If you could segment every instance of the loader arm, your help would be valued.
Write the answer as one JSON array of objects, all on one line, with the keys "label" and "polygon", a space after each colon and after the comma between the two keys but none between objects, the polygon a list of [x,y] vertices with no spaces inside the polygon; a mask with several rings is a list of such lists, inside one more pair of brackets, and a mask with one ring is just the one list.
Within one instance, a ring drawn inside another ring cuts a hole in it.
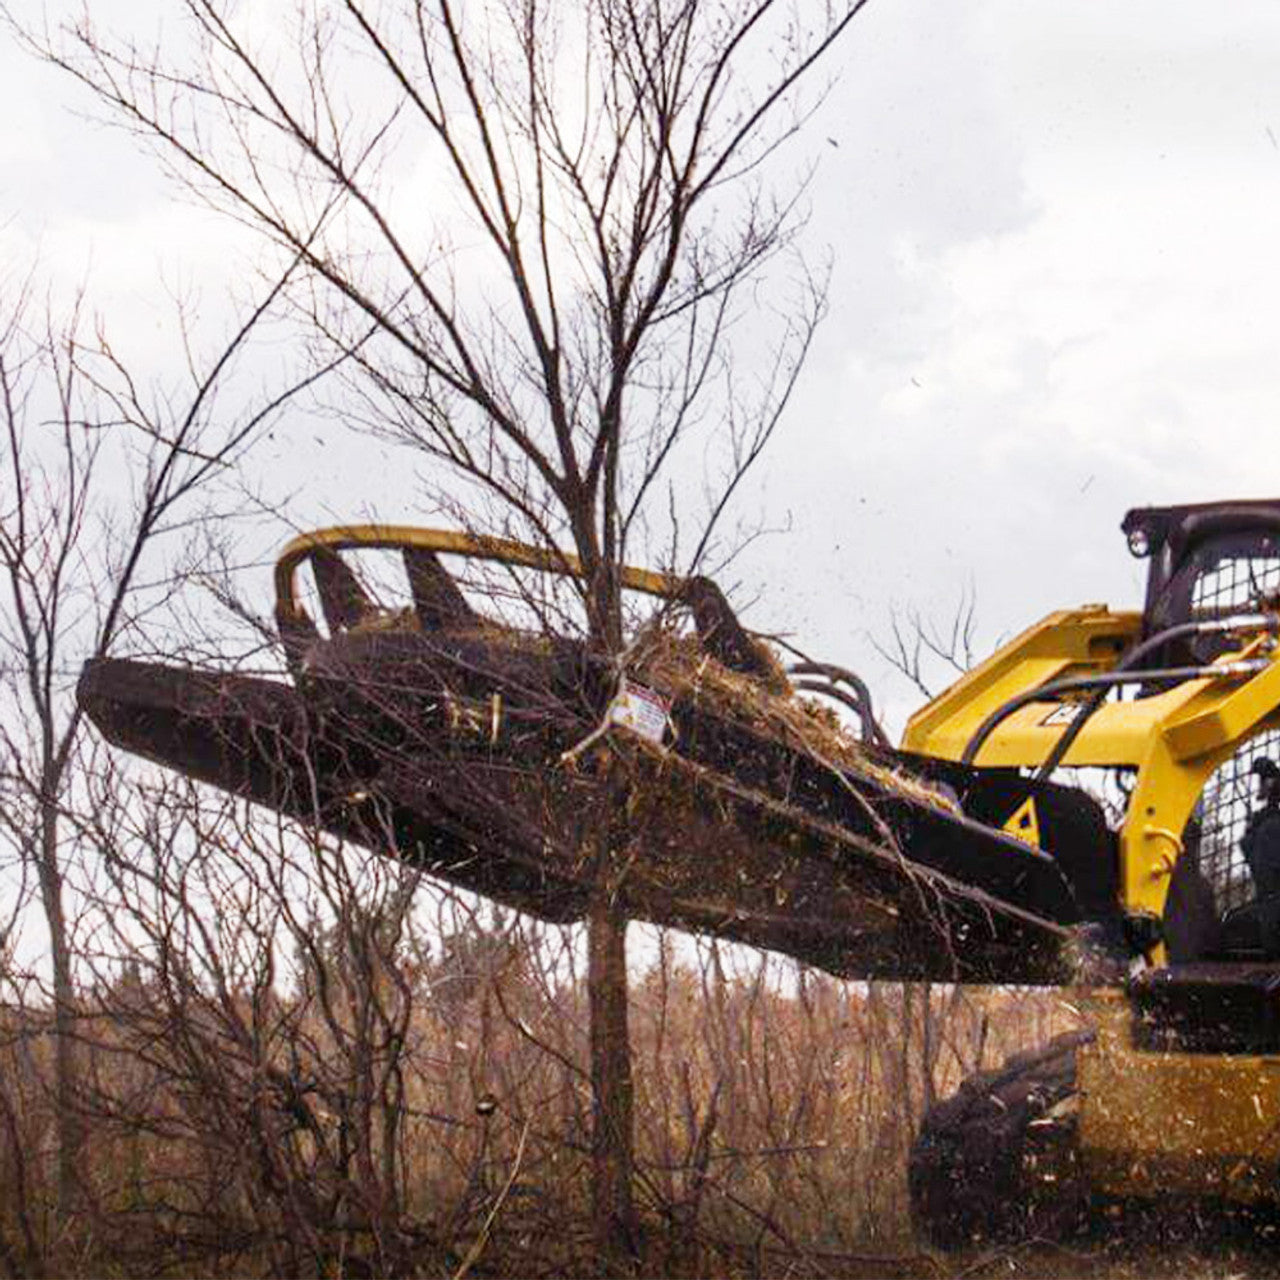
[{"label": "loader arm", "polygon": [[[1144,615],[1088,605],[1080,610],[1055,613],[1010,642],[916,713],[904,731],[903,748],[923,756],[1033,774],[1055,755],[1055,749],[1068,733],[1071,744],[1059,762],[1066,767],[1119,771],[1132,779],[1128,808],[1119,829],[1119,890],[1122,908],[1134,916],[1161,917],[1175,864],[1184,847],[1183,834],[1210,777],[1252,737],[1280,726],[1280,667],[1274,645],[1276,613],[1233,616],[1229,629],[1210,619],[1198,629],[1213,635],[1229,634],[1234,648],[1199,666],[1126,670],[1128,654],[1140,648]],[[1144,695],[1104,702],[1089,697],[1093,690],[1108,691]],[[1175,628],[1182,637],[1197,629],[1182,623]],[[1006,822],[1028,801],[1024,798],[1011,807]]]}]

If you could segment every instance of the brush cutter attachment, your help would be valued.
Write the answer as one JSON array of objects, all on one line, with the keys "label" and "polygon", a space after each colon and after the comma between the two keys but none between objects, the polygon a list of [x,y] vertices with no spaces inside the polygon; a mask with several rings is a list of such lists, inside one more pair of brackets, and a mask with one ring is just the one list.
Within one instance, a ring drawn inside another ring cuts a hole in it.
[{"label": "brush cutter attachment", "polygon": [[[860,681],[838,668],[803,663],[794,669],[799,691],[832,695],[859,715],[862,742],[795,689],[767,646],[744,629],[715,583],[624,568],[622,586],[660,601],[619,660],[597,653],[563,621],[566,605],[538,584],[554,577],[584,595],[584,570],[567,554],[449,532],[376,526],[325,530],[294,540],[276,567],[277,622],[291,681],[106,658],[86,666],[78,697],[95,724],[115,744],[336,836],[424,867],[433,876],[552,921],[579,919],[605,867],[626,912],[637,918],[775,949],[842,975],[1028,982],[1060,979],[1064,944],[1086,913],[1069,877],[1052,857],[983,821],[989,783],[975,772],[897,756],[887,749]],[[492,566],[485,591],[452,564]],[[308,572],[316,618],[302,602]],[[378,556],[378,575],[363,570],[369,552]],[[676,616],[692,617],[693,634],[680,632]],[[388,563],[399,586],[386,589]]]}]

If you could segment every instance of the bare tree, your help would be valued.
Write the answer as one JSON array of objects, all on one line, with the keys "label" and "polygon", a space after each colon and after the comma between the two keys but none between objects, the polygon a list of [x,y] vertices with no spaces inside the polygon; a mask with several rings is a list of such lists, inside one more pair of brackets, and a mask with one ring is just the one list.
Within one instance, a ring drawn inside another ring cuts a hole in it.
[{"label": "bare tree", "polygon": [[414,1239],[406,1235],[403,1133],[413,987],[399,955],[416,876],[395,862],[349,858],[339,846],[248,813],[240,801],[205,796],[183,779],[130,784],[108,767],[95,778],[78,834],[96,853],[93,883],[105,907],[99,945],[84,957],[94,981],[79,1036],[97,1064],[84,1101],[105,1142],[170,1143],[176,1155],[158,1189],[139,1184],[133,1197],[153,1236],[128,1241],[128,1220],[104,1212],[100,1226],[122,1258],[152,1265],[166,1256],[185,1267],[200,1259],[264,1253],[274,1273],[293,1274],[368,1266],[372,1275],[412,1272]]},{"label": "bare tree", "polygon": [[[801,5],[782,0],[592,0],[578,5],[549,0],[409,0],[399,5],[305,0],[268,25],[217,0],[186,0],[187,28],[175,43],[107,34],[88,13],[60,34],[26,38],[92,89],[116,119],[156,146],[193,191],[263,234],[304,267],[288,297],[324,360],[343,357],[351,374],[345,415],[416,449],[428,462],[429,498],[474,524],[578,555],[586,636],[597,651],[615,655],[623,648],[620,566],[634,543],[684,569],[704,561],[732,495],[775,431],[824,306],[824,281],[789,255],[802,220],[803,179],[777,199],[768,184],[779,146],[799,131],[822,90],[809,79],[867,0]],[[602,1244],[628,1249],[635,1233],[630,1195],[631,1091],[626,1026],[624,921],[609,906],[620,833],[592,833],[599,887],[590,915],[598,1215]],[[678,464],[711,458],[701,510],[692,511]]]},{"label": "bare tree", "polygon": [[927,617],[916,607],[907,608],[904,615],[894,610],[889,617],[889,636],[883,640],[872,636],[872,645],[882,658],[927,699],[935,696],[938,681],[950,681],[968,672],[976,663],[976,593],[972,582],[963,585],[954,609],[947,620],[940,623],[936,617]]},{"label": "bare tree", "polygon": [[0,690],[6,711],[0,726],[0,840],[7,862],[32,875],[49,945],[55,1046],[59,1208],[68,1210],[80,1171],[74,1056],[74,961],[64,877],[69,840],[65,816],[79,772],[82,714],[72,694],[81,663],[122,643],[143,644],[148,622],[174,587],[161,545],[185,529],[195,495],[223,476],[296,388],[258,398],[252,407],[233,414],[215,408],[219,390],[233,376],[253,332],[285,284],[281,277],[245,317],[219,352],[204,361],[189,347],[190,384],[170,397],[159,387],[140,386],[78,304],[65,322],[38,315],[29,288],[19,288],[0,325],[0,462],[5,478],[0,501],[0,578],[7,600],[0,612]]}]

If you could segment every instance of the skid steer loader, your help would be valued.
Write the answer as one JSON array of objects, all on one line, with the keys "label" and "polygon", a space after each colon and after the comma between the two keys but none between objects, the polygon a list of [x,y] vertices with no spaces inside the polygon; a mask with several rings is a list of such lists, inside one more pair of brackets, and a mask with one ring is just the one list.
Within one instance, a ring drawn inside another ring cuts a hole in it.
[{"label": "skid steer loader", "polygon": [[1280,670],[1275,640],[1280,606],[1280,503],[1254,501],[1133,510],[1122,523],[1132,553],[1149,561],[1143,612],[1117,613],[1098,607],[1052,616],[1012,642],[913,716],[903,739],[907,752],[1016,775],[1030,783],[1027,801],[1007,820],[1041,848],[1074,864],[1083,850],[1068,850],[1037,823],[1036,784],[1063,770],[1075,771],[1083,787],[1110,786],[1115,817],[1089,855],[1113,880],[1126,968],[1075,993],[1092,1026],[974,1077],[927,1115],[911,1156],[909,1179],[918,1222],[942,1247],[1058,1230],[1079,1220],[1090,1197],[1204,1197],[1245,1204],[1280,1200],[1280,831]]},{"label": "skid steer loader", "polygon": [[[787,668],[740,623],[714,583],[626,568],[621,585],[691,620],[691,632],[645,622],[619,654],[598,654],[529,583],[529,575],[573,581],[584,573],[571,554],[489,538],[396,526],[351,526],[306,534],[287,546],[276,570],[276,621],[288,679],[113,658],[87,664],[77,694],[91,719],[111,742],[336,836],[415,863],[432,875],[554,921],[581,919],[612,848],[609,894],[630,916],[771,948],[842,976],[1079,987],[1092,1026],[972,1079],[926,1116],[908,1173],[921,1228],[943,1247],[1065,1224],[1091,1195],[1210,1195],[1243,1202],[1280,1197],[1280,906],[1253,792],[1280,759],[1280,501],[1136,509],[1123,521],[1131,552],[1150,561],[1142,611],[1089,606],[1053,614],[1016,638],[914,715],[897,750],[888,745],[861,680],[840,668],[803,659]],[[535,609],[536,626],[482,607],[466,568],[497,565],[510,598]],[[860,740],[807,701],[815,693],[853,712]]]}]

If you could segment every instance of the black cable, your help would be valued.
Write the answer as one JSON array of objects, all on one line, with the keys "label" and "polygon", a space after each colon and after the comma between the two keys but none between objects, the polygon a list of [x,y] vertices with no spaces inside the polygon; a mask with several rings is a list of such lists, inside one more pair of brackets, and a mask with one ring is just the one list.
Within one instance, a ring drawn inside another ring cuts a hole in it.
[{"label": "black cable", "polygon": [[1047,700],[1062,694],[1095,689],[1108,690],[1125,684],[1146,683],[1180,683],[1186,680],[1220,678],[1256,674],[1271,665],[1270,659],[1251,659],[1223,664],[1123,671],[1118,670],[1089,676],[1071,677],[1049,682],[1009,699],[987,717],[970,738],[961,756],[961,763],[972,766],[977,753],[995,728],[1010,715],[1030,703]]},{"label": "black cable", "polygon": [[[1274,634],[1280,627],[1280,617],[1274,614],[1243,614],[1220,619],[1200,620],[1183,623],[1161,630],[1136,646],[1113,668],[1113,672],[1128,671],[1151,652],[1186,635],[1253,630],[1266,630]],[[1110,687],[1104,687],[1080,705],[1081,709],[1073,721],[1068,725],[1045,761],[1037,770],[1033,780],[1037,784],[1046,781],[1058,766],[1083,729],[1087,721],[1105,702]]]}]

